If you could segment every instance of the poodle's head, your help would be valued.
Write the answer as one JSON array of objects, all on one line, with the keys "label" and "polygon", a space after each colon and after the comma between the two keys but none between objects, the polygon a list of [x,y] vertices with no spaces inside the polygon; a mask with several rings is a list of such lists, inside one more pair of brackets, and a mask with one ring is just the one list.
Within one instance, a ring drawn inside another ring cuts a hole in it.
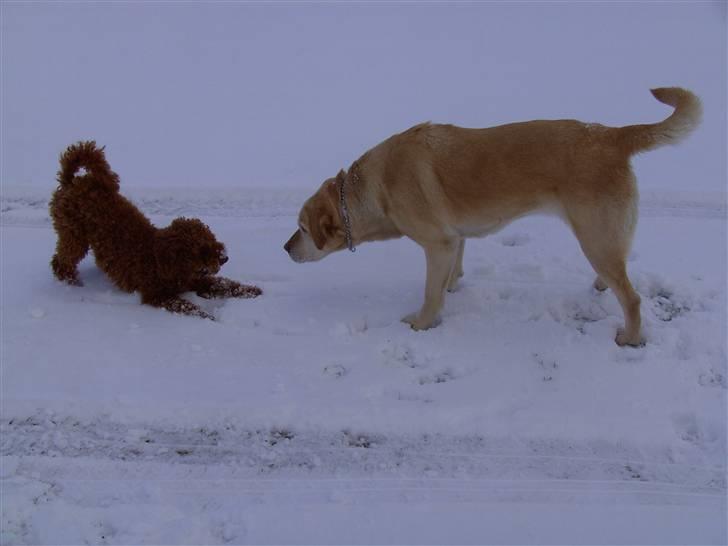
[{"label": "poodle's head", "polygon": [[195,279],[218,273],[222,265],[226,263],[228,259],[224,245],[217,240],[207,225],[197,219],[177,218],[167,227],[157,232],[154,251],[156,263],[159,274],[162,279],[183,284],[187,283]]}]

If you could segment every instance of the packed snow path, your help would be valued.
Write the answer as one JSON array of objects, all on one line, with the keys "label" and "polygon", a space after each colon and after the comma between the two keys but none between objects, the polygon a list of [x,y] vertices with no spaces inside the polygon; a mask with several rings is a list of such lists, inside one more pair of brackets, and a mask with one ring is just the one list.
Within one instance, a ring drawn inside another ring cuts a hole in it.
[{"label": "packed snow path", "polygon": [[617,348],[612,337],[623,316],[613,295],[590,290],[594,275],[569,230],[552,218],[528,218],[489,238],[467,242],[462,287],[447,299],[439,328],[413,333],[398,318],[420,306],[425,263],[420,248],[405,240],[361,246],[355,254],[341,253],[316,264],[294,265],[282,251],[305,191],[128,192],[160,227],[177,215],[198,216],[208,223],[227,246],[231,260],[222,271],[226,276],[261,285],[266,294],[255,300],[200,301],[220,319],[213,323],[140,306],[137,296],[119,293],[88,259],[80,266],[85,287],[66,287],[52,280],[48,264],[56,240],[47,217],[47,195],[38,190],[4,187],[1,206],[2,416],[1,427],[2,544],[257,543],[484,543],[725,543],[726,473],[726,225],[724,196],[646,193],[629,271],[641,296],[647,346],[641,349]]}]

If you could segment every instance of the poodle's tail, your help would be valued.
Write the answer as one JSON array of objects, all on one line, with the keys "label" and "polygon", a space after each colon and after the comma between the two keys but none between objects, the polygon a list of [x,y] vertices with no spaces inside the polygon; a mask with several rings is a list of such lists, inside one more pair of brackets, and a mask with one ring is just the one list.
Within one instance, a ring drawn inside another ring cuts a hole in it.
[{"label": "poodle's tail", "polygon": [[87,172],[97,182],[111,185],[114,189],[118,189],[119,183],[118,176],[111,170],[104,153],[104,147],[97,149],[95,141],[82,141],[68,147],[60,156],[60,169],[57,174],[57,180],[62,188],[70,186],[73,182],[78,171],[83,167]]},{"label": "poodle's tail", "polygon": [[690,91],[677,87],[651,89],[651,93],[659,101],[675,108],[674,113],[660,123],[625,126],[618,129],[620,143],[632,154],[650,150],[668,144],[677,144],[689,135],[700,124],[702,117],[702,108],[700,99]]}]

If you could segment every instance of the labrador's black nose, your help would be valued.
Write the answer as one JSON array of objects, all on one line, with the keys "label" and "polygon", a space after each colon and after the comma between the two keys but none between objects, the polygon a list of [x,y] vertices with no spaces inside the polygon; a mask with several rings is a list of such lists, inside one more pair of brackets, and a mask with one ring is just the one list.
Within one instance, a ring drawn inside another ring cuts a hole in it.
[{"label": "labrador's black nose", "polygon": [[286,252],[290,253],[290,239],[289,241],[285,243],[284,247],[283,247]]}]

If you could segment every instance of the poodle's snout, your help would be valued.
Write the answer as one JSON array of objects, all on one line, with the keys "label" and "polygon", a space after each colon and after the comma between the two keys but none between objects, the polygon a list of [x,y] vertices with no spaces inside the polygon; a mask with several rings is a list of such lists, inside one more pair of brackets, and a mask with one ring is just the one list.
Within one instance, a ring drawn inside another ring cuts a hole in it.
[{"label": "poodle's snout", "polygon": [[229,260],[228,256],[225,255],[220,258],[220,264],[223,265]]}]

